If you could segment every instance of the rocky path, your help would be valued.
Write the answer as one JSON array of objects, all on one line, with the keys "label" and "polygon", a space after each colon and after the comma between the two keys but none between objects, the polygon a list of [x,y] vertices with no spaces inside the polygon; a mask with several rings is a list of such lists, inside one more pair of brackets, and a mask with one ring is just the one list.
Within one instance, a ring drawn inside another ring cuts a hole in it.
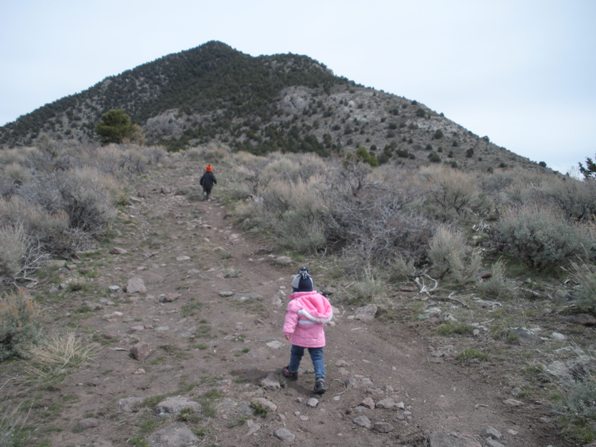
[{"label": "rocky path", "polygon": [[549,444],[538,429],[506,403],[498,388],[471,379],[447,363],[433,363],[426,341],[418,337],[413,328],[398,324],[388,326],[378,321],[354,318],[354,310],[339,307],[335,325],[328,328],[326,356],[329,390],[322,398],[311,395],[313,380],[309,356],[304,358],[299,382],[285,383],[278,370],[287,363],[289,348],[280,331],[291,276],[300,265],[272,252],[257,240],[233,229],[218,201],[190,201],[188,192],[197,182],[197,176],[189,167],[179,166],[156,174],[139,185],[131,205],[120,216],[116,241],[97,259],[83,259],[78,266],[93,262],[98,272],[92,286],[102,294],[80,293],[70,306],[55,308],[59,325],[72,326],[99,346],[93,360],[66,378],[52,396],[62,404],[40,437],[49,437],[47,445],[58,446],[255,446],[293,444],[303,446],[542,446]]}]

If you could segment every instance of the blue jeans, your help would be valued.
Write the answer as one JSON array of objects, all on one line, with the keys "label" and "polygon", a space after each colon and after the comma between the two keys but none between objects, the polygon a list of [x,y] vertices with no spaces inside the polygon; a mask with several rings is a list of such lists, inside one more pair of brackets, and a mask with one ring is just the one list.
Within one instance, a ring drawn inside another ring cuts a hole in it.
[{"label": "blue jeans", "polygon": [[322,348],[306,348],[294,345],[292,345],[291,350],[290,362],[287,369],[291,372],[297,372],[302,358],[304,354],[304,350],[308,349],[313,364],[315,375],[315,379],[325,379],[324,353]]}]

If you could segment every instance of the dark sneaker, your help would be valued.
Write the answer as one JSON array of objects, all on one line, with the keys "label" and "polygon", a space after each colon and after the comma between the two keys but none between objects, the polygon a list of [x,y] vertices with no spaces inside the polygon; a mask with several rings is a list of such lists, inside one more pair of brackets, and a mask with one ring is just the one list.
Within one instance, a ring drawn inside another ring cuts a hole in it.
[{"label": "dark sneaker", "polygon": [[284,367],[282,370],[282,374],[286,379],[291,380],[297,380],[298,376],[298,373],[289,371],[288,367]]},{"label": "dark sneaker", "polygon": [[327,389],[324,379],[317,379],[315,383],[314,389],[314,393],[317,394],[321,395],[325,393]]}]

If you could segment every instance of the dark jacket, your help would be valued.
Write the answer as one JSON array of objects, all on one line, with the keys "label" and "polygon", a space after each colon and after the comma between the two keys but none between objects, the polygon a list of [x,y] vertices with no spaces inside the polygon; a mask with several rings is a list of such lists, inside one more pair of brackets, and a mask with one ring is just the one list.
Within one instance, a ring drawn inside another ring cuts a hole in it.
[{"label": "dark jacket", "polygon": [[213,173],[211,172],[205,172],[200,179],[200,184],[203,188],[203,189],[207,191],[211,191],[213,185],[217,183],[216,179]]}]

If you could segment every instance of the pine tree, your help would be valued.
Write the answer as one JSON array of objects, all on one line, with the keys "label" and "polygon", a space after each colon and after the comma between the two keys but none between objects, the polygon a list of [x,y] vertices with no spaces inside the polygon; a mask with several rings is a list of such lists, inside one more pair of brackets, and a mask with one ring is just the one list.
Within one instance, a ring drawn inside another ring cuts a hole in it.
[{"label": "pine tree", "polygon": [[591,158],[587,157],[586,160],[586,166],[584,167],[581,162],[577,163],[579,164],[579,170],[586,180],[589,179],[596,179],[596,164]]},{"label": "pine tree", "polygon": [[111,109],[102,115],[100,122],[96,125],[96,133],[100,136],[102,144],[115,143],[121,143],[126,140],[130,141],[137,130],[133,124],[129,115],[123,109]]}]

